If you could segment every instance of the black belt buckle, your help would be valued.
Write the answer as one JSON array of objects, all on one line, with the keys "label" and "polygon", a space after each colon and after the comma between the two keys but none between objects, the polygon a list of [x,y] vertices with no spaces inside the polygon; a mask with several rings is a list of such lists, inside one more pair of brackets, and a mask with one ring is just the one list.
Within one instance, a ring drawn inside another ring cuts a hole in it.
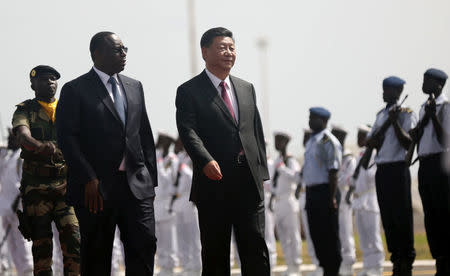
[{"label": "black belt buckle", "polygon": [[237,159],[236,160],[238,165],[242,165],[246,164],[246,159],[245,154],[244,154],[241,153],[237,155]]}]

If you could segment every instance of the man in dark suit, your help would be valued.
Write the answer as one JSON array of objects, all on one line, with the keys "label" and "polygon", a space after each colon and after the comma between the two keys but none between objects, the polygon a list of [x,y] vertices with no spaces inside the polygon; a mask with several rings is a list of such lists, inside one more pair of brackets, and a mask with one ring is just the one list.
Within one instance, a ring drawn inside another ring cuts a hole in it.
[{"label": "man in dark suit", "polygon": [[74,205],[76,214],[80,224],[81,242],[81,276],[95,276],[110,275],[111,261],[111,254],[116,224],[119,228],[125,252],[126,275],[153,275],[154,257],[156,246],[153,203],[157,181],[154,140],[147,115],[142,84],[138,81],[119,74],[125,67],[127,49],[116,34],[109,32],[99,32],[91,38],[90,51],[94,66],[89,72],[65,84],[62,90],[56,114],[58,141],[68,165],[67,200]]},{"label": "man in dark suit", "polygon": [[264,138],[253,85],[229,74],[236,57],[235,47],[232,32],[224,28],[213,28],[204,33],[201,39],[201,51],[207,67],[201,74],[183,84],[178,88],[176,101],[178,130],[183,143],[193,162],[193,176],[190,200],[196,204],[198,209],[202,248],[203,275],[230,275],[230,239],[232,228],[235,234],[242,266],[242,275],[253,275],[264,276],[270,274],[270,270],[267,247],[264,238],[264,204],[263,181],[269,179],[267,167]]}]

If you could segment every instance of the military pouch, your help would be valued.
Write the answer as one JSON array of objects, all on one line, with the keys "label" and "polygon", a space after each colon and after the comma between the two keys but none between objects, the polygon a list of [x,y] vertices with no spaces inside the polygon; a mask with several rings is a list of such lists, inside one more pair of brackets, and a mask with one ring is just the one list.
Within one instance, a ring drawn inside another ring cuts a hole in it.
[{"label": "military pouch", "polygon": [[50,166],[38,164],[37,162],[24,162],[23,167],[23,171],[31,175],[39,176],[44,177],[65,177],[67,173],[67,166],[63,165],[57,166]]},{"label": "military pouch", "polygon": [[20,210],[19,209],[16,213],[18,217],[19,223],[18,229],[26,240],[31,241],[31,235],[32,231],[30,218],[24,212]]}]

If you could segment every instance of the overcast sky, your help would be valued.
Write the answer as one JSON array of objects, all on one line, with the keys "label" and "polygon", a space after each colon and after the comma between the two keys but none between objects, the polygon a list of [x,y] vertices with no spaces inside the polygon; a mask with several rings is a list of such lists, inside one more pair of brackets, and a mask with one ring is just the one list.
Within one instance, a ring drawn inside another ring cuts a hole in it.
[{"label": "overcast sky", "polygon": [[[273,1],[261,0],[195,0],[197,46],[202,33],[211,27],[225,26],[234,32],[237,48],[237,60],[232,73],[255,84],[259,100],[260,110],[269,110],[270,116],[262,121],[271,128],[266,135],[269,140],[273,140],[271,132],[275,130],[285,130],[293,135],[290,151],[299,154],[303,127],[307,126],[308,108],[312,106],[324,106],[332,111],[331,123],[339,124],[350,130],[349,144],[354,143],[356,125],[374,122],[375,114],[383,105],[381,95],[381,82],[385,76],[398,75],[407,81],[404,94],[410,94],[406,104],[418,112],[420,104],[427,98],[420,92],[423,73],[428,67],[436,67],[450,73],[450,0],[379,0],[375,1],[343,0],[302,1],[298,0]],[[92,66],[88,48],[90,38],[98,31],[109,30],[117,33],[129,49],[125,74],[143,82],[150,120],[155,133],[161,129],[176,134],[174,101],[177,87],[191,77],[186,0],[146,1],[81,1],[41,0],[37,1],[3,1],[0,13],[1,39],[0,50],[3,55],[0,74],[3,85],[0,105],[1,121],[4,128],[10,125],[14,105],[34,96],[29,83],[28,72],[37,64],[47,64],[55,67],[61,74],[59,89],[66,82],[87,72]],[[268,103],[262,100],[263,83],[261,67],[267,65],[267,79]],[[266,58],[257,50],[257,39],[264,36],[269,42]],[[198,74],[204,68],[198,45]]]}]

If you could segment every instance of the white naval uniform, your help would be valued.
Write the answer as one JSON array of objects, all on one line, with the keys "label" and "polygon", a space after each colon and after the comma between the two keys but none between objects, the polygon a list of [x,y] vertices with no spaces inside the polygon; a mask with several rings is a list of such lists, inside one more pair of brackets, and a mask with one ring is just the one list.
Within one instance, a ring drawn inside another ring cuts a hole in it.
[{"label": "white naval uniform", "polygon": [[[366,272],[374,272],[370,275],[382,275],[382,267],[385,257],[385,255],[380,232],[380,215],[376,192],[375,180],[376,164],[367,170],[361,167],[359,173],[358,177],[354,182],[355,189],[354,191],[352,205],[355,215],[355,222],[359,236],[360,246],[363,256],[363,270]],[[358,163],[365,150],[363,149],[358,157],[357,161]],[[370,163],[374,163],[373,156]]]},{"label": "white naval uniform", "polygon": [[191,168],[192,163],[186,152],[179,152],[178,157],[179,163],[177,175],[179,174],[178,181],[178,187],[175,187],[178,197],[173,204],[173,211],[175,212],[178,250],[178,255],[181,267],[183,268],[185,275],[200,275],[202,266],[201,261],[201,253],[200,234],[197,209],[193,203],[189,201],[193,173]]},{"label": "white naval uniform", "polygon": [[[272,190],[275,196],[273,203],[273,207],[276,227],[279,239],[280,240],[286,264],[288,267],[288,273],[298,273],[300,270],[300,264],[302,263],[301,254],[301,244],[300,227],[298,214],[299,210],[299,206],[295,197],[295,191],[297,186],[298,174],[300,170],[298,162],[292,157],[288,158],[285,165],[282,157],[279,157],[274,160],[274,166],[272,174]],[[274,177],[276,172],[278,172],[278,177],[276,181]]]},{"label": "white naval uniform", "polygon": [[353,213],[352,206],[348,204],[344,199],[349,187],[352,176],[356,167],[356,160],[350,152],[344,152],[342,160],[342,164],[338,172],[338,186],[341,196],[341,200],[339,206],[339,234],[341,245],[341,253],[342,259],[341,268],[341,272],[347,272],[342,274],[352,274],[352,267],[355,262],[356,257],[355,248],[355,244],[353,232]]},{"label": "white naval uniform", "polygon": [[[9,225],[10,227],[9,233],[4,247],[8,249],[17,272],[17,276],[28,275],[32,275],[33,269],[33,260],[31,250],[32,243],[24,239],[18,228],[19,222],[17,216],[11,208],[14,201],[19,194],[20,181],[22,172],[22,161],[20,158],[20,150],[14,151],[4,149],[1,154],[0,169],[0,184],[1,188],[0,197],[0,216],[2,217],[3,231],[6,231]],[[4,238],[2,234],[0,238]]]},{"label": "white naval uniform", "polygon": [[[401,146],[395,133],[394,127],[391,124],[385,133],[385,137],[381,146],[375,157],[375,164],[382,164],[396,162],[405,161],[406,150]],[[400,127],[406,132],[408,132],[417,125],[417,118],[414,112],[401,112],[398,116],[398,120]],[[371,130],[366,137],[370,137],[379,130],[386,120],[389,120],[389,108],[385,108],[377,113],[375,122]]]},{"label": "white naval uniform", "polygon": [[121,275],[122,270],[120,268],[125,266],[125,261],[124,248],[122,242],[120,238],[120,231],[118,227],[116,226],[114,239],[113,244],[112,255],[111,276],[116,276]]},{"label": "white naval uniform", "polygon": [[[432,121],[430,119],[424,129],[418,147],[418,156],[423,157],[428,155],[433,154],[444,152],[448,152],[449,147],[446,144],[442,145],[438,142],[437,137]],[[441,123],[442,127],[444,131],[444,140],[450,139],[450,108],[447,96],[443,93],[437,98],[435,99],[436,105],[436,114]],[[419,114],[419,120],[422,120],[425,115],[425,102],[421,107]]]},{"label": "white naval uniform", "polygon": [[177,264],[176,243],[175,215],[173,212],[169,213],[170,202],[175,192],[174,185],[176,178],[178,167],[178,157],[173,153],[169,153],[165,158],[160,157],[157,161],[158,179],[158,185],[155,189],[155,198],[154,202],[155,218],[155,226],[157,241],[157,252],[156,250],[157,263],[163,273],[160,273],[160,275],[170,274]]},{"label": "white naval uniform", "polygon": [[[271,186],[271,180],[265,180],[264,183],[265,210],[265,239],[267,247],[268,246],[270,267],[273,269],[277,262],[276,240],[275,237],[275,224],[274,213],[269,209],[269,205],[270,199],[272,193]],[[273,173],[274,169],[274,163],[272,159],[268,157],[267,162],[269,173]],[[273,175],[270,175],[270,179],[272,179]]]}]

